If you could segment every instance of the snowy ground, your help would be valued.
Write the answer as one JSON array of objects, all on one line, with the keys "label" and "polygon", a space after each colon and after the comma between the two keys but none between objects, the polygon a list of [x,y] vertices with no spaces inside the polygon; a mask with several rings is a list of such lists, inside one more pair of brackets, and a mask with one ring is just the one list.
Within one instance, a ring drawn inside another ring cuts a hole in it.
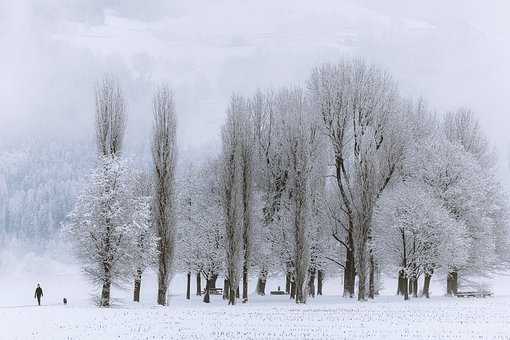
[{"label": "snowy ground", "polygon": [[[79,268],[36,257],[32,257],[14,266],[6,264],[5,257],[0,270],[0,339],[39,339],[43,340],[74,339],[294,339],[425,339],[437,338],[458,339],[510,339],[510,279],[499,280],[499,285],[493,286],[496,297],[483,299],[460,299],[442,297],[441,282],[433,283],[433,297],[429,300],[420,298],[405,302],[393,295],[394,282],[386,282],[387,287],[382,296],[374,301],[364,303],[343,299],[335,295],[341,283],[336,279],[328,279],[325,288],[325,295],[312,300],[306,305],[297,305],[289,301],[287,296],[252,296],[249,304],[228,307],[219,296],[213,296],[211,304],[207,305],[194,295],[190,302],[184,299],[184,276],[178,275],[173,279],[170,306],[166,308],[155,306],[155,281],[153,275],[148,275],[142,285],[142,304],[129,303],[131,291],[114,290],[115,306],[108,309],[101,309],[94,306],[93,295],[94,289],[80,273]],[[34,306],[33,291],[39,281],[45,290],[44,306]],[[282,280],[275,279],[269,283],[269,289],[275,289]],[[69,298],[70,304],[64,307],[61,302],[63,296]]]},{"label": "snowy ground", "polygon": [[90,306],[66,306],[52,305],[40,307],[26,306],[0,309],[0,326],[6,339],[368,339],[427,339],[436,338],[459,339],[483,339],[487,338],[510,339],[510,298],[466,299],[434,298],[429,301],[419,299],[405,303],[392,297],[383,297],[374,302],[361,304],[332,297],[319,298],[307,305],[297,306],[289,302],[286,297],[255,298],[251,304],[227,307],[219,297],[211,305],[205,306],[196,300],[189,302],[175,298],[171,306],[167,308],[150,306],[136,307],[129,305],[107,309],[100,309]]}]

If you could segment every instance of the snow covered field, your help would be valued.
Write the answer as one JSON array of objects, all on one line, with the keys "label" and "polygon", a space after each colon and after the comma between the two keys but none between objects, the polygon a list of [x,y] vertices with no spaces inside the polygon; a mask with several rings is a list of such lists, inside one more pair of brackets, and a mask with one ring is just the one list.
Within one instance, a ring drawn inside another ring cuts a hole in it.
[{"label": "snow covered field", "polygon": [[[460,299],[443,297],[442,282],[433,282],[432,289],[433,297],[429,300],[420,298],[405,302],[394,296],[395,284],[387,278],[382,296],[372,302],[361,303],[337,297],[340,281],[331,277],[325,282],[325,296],[309,300],[308,305],[297,305],[288,300],[287,296],[252,296],[249,304],[230,307],[218,296],[212,296],[212,304],[206,305],[194,294],[190,302],[184,299],[185,279],[179,274],[172,280],[170,307],[164,308],[155,305],[155,276],[149,273],[142,284],[142,303],[138,305],[130,302],[131,289],[113,291],[114,307],[107,309],[94,307],[93,294],[97,293],[81,274],[78,267],[35,256],[27,258],[13,267],[4,256],[0,276],[0,339],[10,340],[23,339],[51,340],[100,339],[326,339],[425,339],[437,338],[458,339],[510,339],[510,280],[505,278],[492,287],[496,297],[483,299]],[[36,307],[33,297],[36,282],[41,282],[44,292],[44,306]],[[272,290],[283,283],[278,278],[269,282],[268,290]],[[70,303],[66,307],[61,304],[62,297],[67,297]]]},{"label": "snow covered field", "polygon": [[220,297],[215,298],[212,305],[204,305],[196,301],[187,302],[181,298],[175,298],[170,307],[163,308],[146,305],[137,307],[129,305],[107,309],[101,309],[90,306],[46,306],[40,307],[26,306],[0,309],[0,326],[6,339],[244,339],[425,339],[436,338],[459,339],[484,339],[489,338],[510,339],[510,297],[478,299],[434,298],[428,301],[419,299],[405,303],[395,297],[381,297],[376,302],[360,303],[327,296],[319,298],[306,305],[296,305],[289,302],[286,297],[255,298],[249,305],[225,306]]}]

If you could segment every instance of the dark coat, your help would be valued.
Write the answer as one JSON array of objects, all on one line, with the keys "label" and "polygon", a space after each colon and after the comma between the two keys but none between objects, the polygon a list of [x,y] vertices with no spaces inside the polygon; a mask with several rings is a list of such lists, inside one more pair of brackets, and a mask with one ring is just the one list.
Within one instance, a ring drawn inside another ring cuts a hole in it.
[{"label": "dark coat", "polygon": [[37,287],[35,291],[34,298],[36,297],[41,298],[39,297],[43,296],[43,292],[41,287]]}]

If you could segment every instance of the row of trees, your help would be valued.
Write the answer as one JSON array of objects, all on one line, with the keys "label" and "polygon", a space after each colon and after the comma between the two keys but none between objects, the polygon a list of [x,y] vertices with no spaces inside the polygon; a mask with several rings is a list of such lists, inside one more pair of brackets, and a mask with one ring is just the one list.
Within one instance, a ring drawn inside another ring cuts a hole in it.
[{"label": "row of trees", "polygon": [[98,165],[74,209],[68,227],[77,244],[87,272],[103,286],[101,305],[108,306],[110,285],[116,281],[135,277],[135,301],[138,297],[143,269],[155,263],[158,273],[158,303],[164,304],[172,271],[187,272],[187,299],[191,294],[191,276],[196,274],[197,294],[201,294],[202,277],[206,281],[204,301],[209,302],[211,289],[216,288],[218,276],[224,277],[223,296],[232,306],[239,299],[248,302],[250,277],[258,276],[256,292],[264,296],[266,279],[271,275],[283,275],[286,281],[285,290],[298,303],[305,303],[309,295],[321,294],[325,276],[343,276],[343,296],[363,300],[377,296],[382,272],[399,277],[398,294],[418,296],[418,280],[423,277],[423,295],[428,297],[431,277],[435,274],[447,276],[447,292],[455,294],[460,276],[490,274],[506,264],[508,258],[507,209],[506,198],[495,177],[495,159],[472,113],[464,109],[439,117],[430,112],[422,101],[403,99],[388,72],[359,60],[347,60],[337,64],[325,64],[314,69],[304,88],[297,87],[258,91],[251,97],[232,95],[222,132],[222,151],[219,156],[193,163],[182,163],[181,171],[176,171],[175,116],[171,92],[166,88],[159,89],[154,98],[153,164],[151,173],[136,171],[121,154],[125,123],[124,102],[117,83],[108,77],[98,88],[96,102]]},{"label": "row of trees", "polygon": [[[298,87],[258,92],[252,97],[232,96],[222,134],[223,150],[219,159],[199,165],[198,173],[216,174],[213,180],[200,181],[201,175],[194,175],[188,182],[198,180],[201,184],[190,192],[183,186],[183,201],[190,205],[184,212],[181,227],[196,231],[182,246],[183,258],[192,251],[215,264],[181,262],[181,269],[214,278],[223,272],[226,278],[226,294],[231,304],[235,303],[235,292],[243,278],[243,301],[246,301],[247,272],[258,273],[257,293],[265,295],[265,282],[269,274],[283,274],[287,279],[286,290],[298,303],[302,303],[319,288],[327,271],[334,277],[340,268],[343,273],[343,295],[361,300],[376,297],[382,272],[399,277],[398,293],[407,299],[410,294],[418,296],[418,280],[423,277],[422,295],[429,297],[430,281],[434,273],[447,277],[447,294],[456,293],[460,276],[487,275],[505,266],[508,259],[508,214],[507,199],[495,177],[495,158],[472,113],[465,108],[439,117],[428,110],[422,100],[412,100],[401,97],[396,84],[387,72],[359,60],[323,65],[314,69],[304,89]],[[207,197],[207,209],[202,208],[202,197]]]}]

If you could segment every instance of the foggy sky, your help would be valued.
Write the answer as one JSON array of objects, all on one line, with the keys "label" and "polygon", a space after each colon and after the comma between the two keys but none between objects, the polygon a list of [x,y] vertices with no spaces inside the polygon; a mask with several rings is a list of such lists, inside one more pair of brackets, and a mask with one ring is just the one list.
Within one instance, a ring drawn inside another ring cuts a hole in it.
[{"label": "foggy sky", "polygon": [[152,117],[150,100],[155,83],[166,81],[174,88],[178,114],[178,139],[181,150],[215,151],[226,105],[233,91],[248,95],[256,89],[304,82],[315,63],[334,62],[345,56],[360,56],[389,70],[399,82],[401,91],[404,95],[421,96],[439,113],[467,105],[475,111],[501,158],[506,161],[510,143],[507,128],[510,124],[510,108],[507,98],[510,94],[510,1],[451,1],[431,0],[422,2],[401,0],[321,1],[205,1],[137,1],[133,0],[19,1],[0,0],[0,146],[40,140],[55,140],[61,142],[92,139],[93,97],[94,82],[105,72],[115,73],[121,80],[126,97],[129,117],[128,136],[132,143],[147,143]]}]

